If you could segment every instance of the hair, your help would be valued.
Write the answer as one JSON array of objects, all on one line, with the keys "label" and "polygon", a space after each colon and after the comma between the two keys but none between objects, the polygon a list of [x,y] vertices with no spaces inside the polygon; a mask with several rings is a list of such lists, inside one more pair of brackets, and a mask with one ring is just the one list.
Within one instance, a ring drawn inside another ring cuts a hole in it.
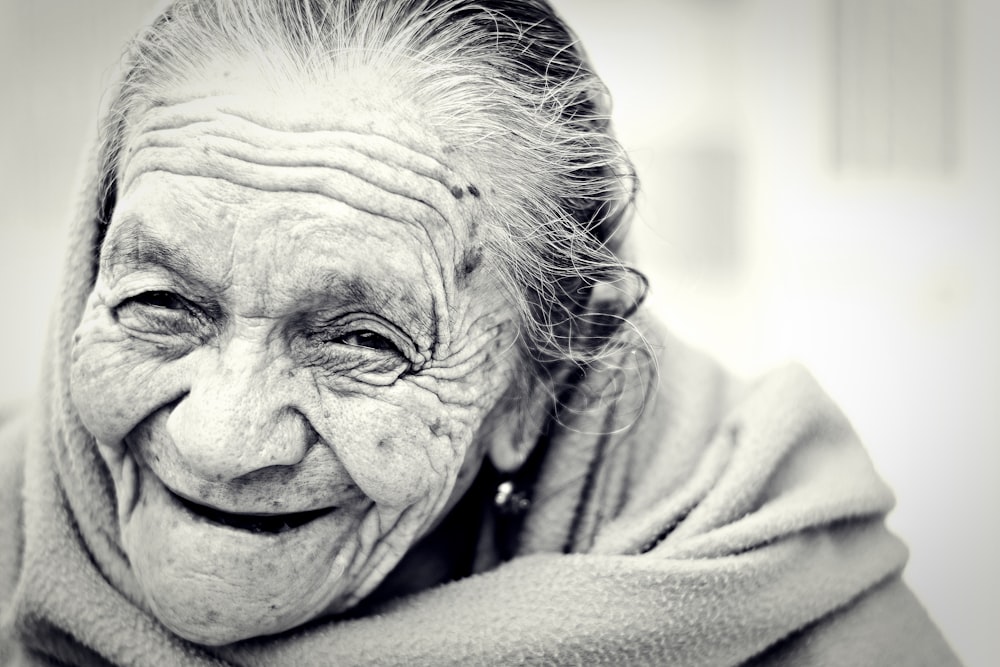
[{"label": "hair", "polygon": [[375,67],[390,80],[401,81],[425,114],[431,130],[488,157],[476,163],[504,195],[493,203],[488,248],[492,266],[519,311],[521,346],[536,370],[531,379],[555,394],[556,369],[572,368],[582,371],[611,356],[624,337],[615,334],[640,304],[645,293],[645,279],[621,260],[620,253],[636,184],[633,167],[609,129],[610,98],[575,37],[545,0],[177,0],[134,40],[126,56],[124,80],[112,104],[101,153],[100,223],[106,228],[117,200],[117,180],[130,120],[162,99],[172,85],[195,77],[211,62],[228,56],[261,62],[261,75],[275,81],[320,78],[359,67]]}]

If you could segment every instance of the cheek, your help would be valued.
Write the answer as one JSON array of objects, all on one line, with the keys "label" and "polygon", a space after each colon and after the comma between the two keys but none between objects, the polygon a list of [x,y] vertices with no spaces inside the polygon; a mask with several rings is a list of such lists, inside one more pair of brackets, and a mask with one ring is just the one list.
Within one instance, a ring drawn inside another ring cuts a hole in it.
[{"label": "cheek", "polygon": [[142,349],[142,345],[124,335],[116,325],[109,310],[92,297],[74,337],[71,359],[70,389],[72,398],[84,425],[100,443],[117,444],[143,419],[157,408],[170,400],[176,392],[172,390],[169,375],[163,361],[150,358]]},{"label": "cheek", "polygon": [[[431,382],[402,383],[389,392],[379,401],[363,400],[328,423],[327,433],[354,433],[354,445],[336,451],[360,487],[380,506],[402,507],[411,504],[426,508],[428,512],[440,511],[453,495],[466,489],[481,465],[498,403],[508,386],[512,373],[513,355],[490,350],[483,353],[480,362],[462,379],[441,379]],[[336,435],[330,435],[327,442],[338,442]],[[338,413],[327,409],[326,415]]]},{"label": "cheek", "polygon": [[436,505],[448,495],[473,439],[473,431],[469,424],[475,421],[477,416],[473,410],[448,407],[417,399],[412,396],[391,403],[361,399],[343,404],[335,411],[326,411],[328,416],[320,428],[323,439],[330,444],[358,487],[380,507],[400,509],[417,504]]},{"label": "cheek", "polygon": [[310,418],[320,437],[333,451],[362,492],[384,513],[398,512],[410,507],[410,515],[436,512],[446,502],[467,459],[475,454],[473,444],[484,410],[472,401],[444,402],[441,395],[403,380],[374,397],[327,394],[321,398],[322,414],[312,414]]}]

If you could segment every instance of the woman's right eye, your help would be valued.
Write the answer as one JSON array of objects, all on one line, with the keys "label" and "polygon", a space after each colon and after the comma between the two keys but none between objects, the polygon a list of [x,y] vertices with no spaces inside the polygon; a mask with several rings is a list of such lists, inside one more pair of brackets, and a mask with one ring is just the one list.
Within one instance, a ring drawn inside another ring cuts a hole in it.
[{"label": "woman's right eye", "polygon": [[141,333],[168,334],[195,334],[203,332],[209,320],[201,308],[187,299],[173,292],[162,290],[155,290],[138,294],[122,301],[114,311],[118,321],[128,328]]}]

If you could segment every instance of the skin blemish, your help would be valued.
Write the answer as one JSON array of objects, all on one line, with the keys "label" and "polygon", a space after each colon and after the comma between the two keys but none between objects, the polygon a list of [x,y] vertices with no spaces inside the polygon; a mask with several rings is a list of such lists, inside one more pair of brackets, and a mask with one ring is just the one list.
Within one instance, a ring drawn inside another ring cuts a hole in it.
[{"label": "skin blemish", "polygon": [[466,252],[463,259],[463,269],[466,274],[470,274],[476,270],[481,264],[483,257],[483,248],[478,246]]},{"label": "skin blemish", "polygon": [[414,295],[407,291],[403,291],[398,294],[398,298],[403,305],[413,308],[418,306],[417,300]]},{"label": "skin blemish", "polygon": [[459,186],[452,186],[450,189],[451,193],[455,199],[461,199],[464,195],[464,190]]},{"label": "skin blemish", "polygon": [[375,302],[379,300],[374,292],[367,283],[360,279],[352,277],[344,282],[341,287],[342,293],[344,297],[358,303],[365,302]]},{"label": "skin blemish", "polygon": [[445,426],[442,419],[437,418],[430,424],[429,428],[431,432],[435,437],[439,437],[443,434],[445,430]]},{"label": "skin blemish", "polygon": [[476,198],[481,198],[481,193],[477,186],[473,184],[469,184],[467,187],[469,194]]},{"label": "skin blemish", "polygon": [[458,282],[465,283],[481,264],[483,256],[483,251],[481,245],[466,251],[459,265],[456,270],[456,278]]}]

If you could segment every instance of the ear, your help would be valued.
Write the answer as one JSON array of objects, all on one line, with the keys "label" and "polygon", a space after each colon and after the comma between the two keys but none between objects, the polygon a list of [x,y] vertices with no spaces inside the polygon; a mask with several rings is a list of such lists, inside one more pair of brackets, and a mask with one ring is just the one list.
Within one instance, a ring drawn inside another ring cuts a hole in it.
[{"label": "ear", "polygon": [[515,472],[522,466],[534,444],[523,436],[531,432],[512,416],[496,427],[492,434],[493,438],[489,446],[488,455],[493,465],[499,472],[509,474]]},{"label": "ear", "polygon": [[501,473],[512,474],[521,468],[536,445],[549,417],[551,409],[551,402],[546,391],[536,385],[529,398],[522,401],[520,406],[509,410],[499,420],[492,430],[487,453],[494,467]]}]

